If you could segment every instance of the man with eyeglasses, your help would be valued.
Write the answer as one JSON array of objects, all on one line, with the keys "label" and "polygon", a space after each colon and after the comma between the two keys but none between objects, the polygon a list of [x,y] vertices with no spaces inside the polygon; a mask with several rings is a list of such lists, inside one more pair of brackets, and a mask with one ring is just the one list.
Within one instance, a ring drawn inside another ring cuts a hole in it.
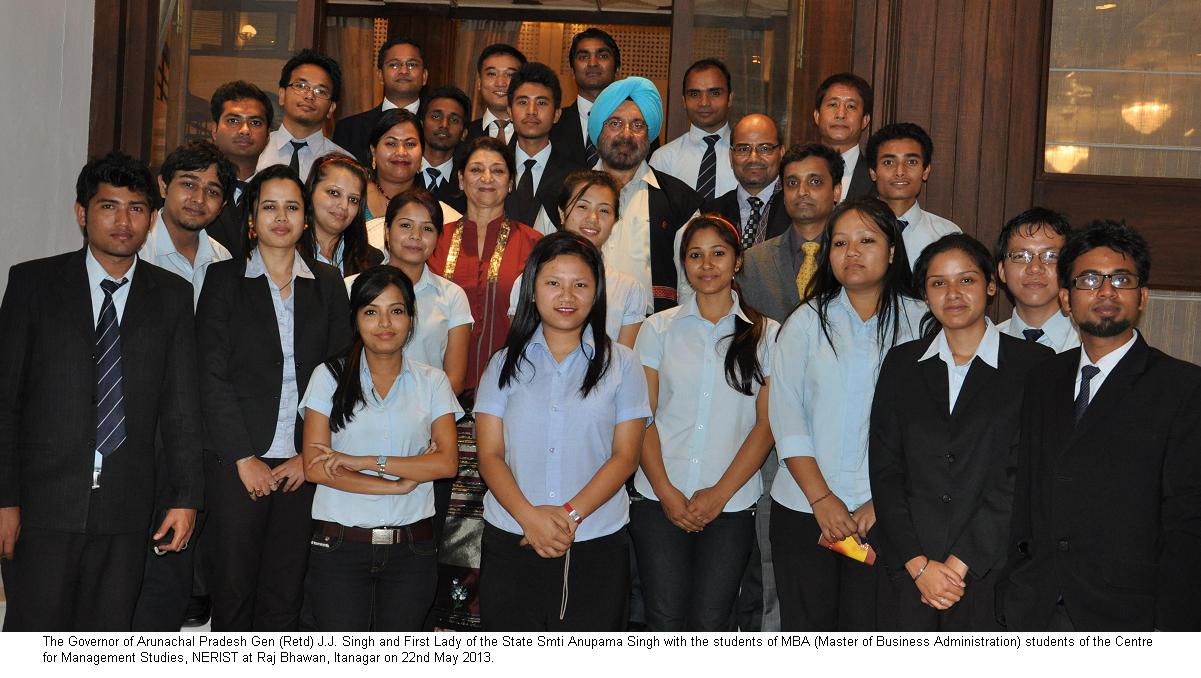
[{"label": "man with eyeglasses", "polygon": [[1069,236],[1057,260],[1061,302],[1081,330],[1081,347],[1054,356],[1033,371],[1026,383],[1021,421],[1007,586],[1000,592],[1006,625],[1013,631],[1195,631],[1201,628],[1201,368],[1152,349],[1135,327],[1147,302],[1150,256],[1146,240],[1122,222],[1099,221]]},{"label": "man with eyeglasses", "polygon": [[386,41],[377,52],[377,65],[384,90],[384,99],[379,105],[338,121],[332,138],[335,143],[351,151],[355,158],[365,166],[370,167],[372,157],[369,146],[370,133],[384,111],[394,108],[404,108],[417,116],[421,102],[421,92],[428,79],[421,46],[408,36],[394,36]]},{"label": "man with eyeglasses", "polygon": [[1012,316],[997,326],[1001,332],[1017,338],[1039,343],[1060,353],[1080,345],[1079,336],[1068,315],[1061,309],[1059,297],[1060,289],[1056,270],[1059,253],[1071,231],[1070,225],[1062,215],[1046,208],[1034,207],[1016,216],[1004,225],[997,241],[995,255],[999,279],[1004,284],[1014,308]]},{"label": "man with eyeglasses", "polygon": [[298,173],[301,180],[305,180],[315,159],[329,153],[351,153],[324,136],[324,124],[336,108],[341,93],[342,75],[339,64],[333,58],[306,48],[290,58],[282,68],[279,84],[279,98],[283,111],[283,120],[279,128],[270,134],[267,146],[259,157],[256,172],[276,164],[288,165]]},{"label": "man with eyeglasses", "polygon": [[613,83],[620,65],[620,51],[614,38],[606,31],[591,27],[573,36],[569,51],[569,59],[577,90],[577,98],[572,104],[563,108],[550,136],[551,143],[577,165],[592,167],[599,158],[597,150],[588,133],[589,116],[595,99],[609,85]]},{"label": "man with eyeglasses", "polygon": [[817,91],[813,116],[821,142],[842,154],[845,170],[841,183],[841,200],[877,195],[876,187],[869,175],[867,162],[863,162],[859,146],[863,135],[870,125],[874,97],[872,87],[860,76],[845,72],[832,75],[824,80]]},{"label": "man with eyeglasses", "polygon": [[707,57],[694,63],[685,72],[683,90],[683,103],[690,125],[688,131],[654,152],[649,162],[653,168],[667,173],[694,187],[703,200],[712,200],[734,189],[738,183],[732,171],[729,157],[731,133],[729,123],[730,106],[733,98],[730,72],[723,62]]},{"label": "man with eyeglasses", "polygon": [[751,114],[742,118],[733,128],[729,157],[731,167],[737,184],[735,188],[704,204],[702,212],[719,214],[739,228],[744,251],[755,245],[786,232],[791,222],[784,206],[779,178],[780,164],[783,153],[782,135],[777,124],[771,117],[761,114]]}]

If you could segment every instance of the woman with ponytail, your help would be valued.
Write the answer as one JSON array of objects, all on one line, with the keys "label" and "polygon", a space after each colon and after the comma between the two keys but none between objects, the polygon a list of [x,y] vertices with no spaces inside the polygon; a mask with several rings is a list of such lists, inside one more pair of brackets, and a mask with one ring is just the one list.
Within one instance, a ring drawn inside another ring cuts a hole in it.
[{"label": "woman with ponytail", "polygon": [[692,219],[681,236],[680,262],[695,293],[684,305],[655,314],[644,322],[635,345],[646,374],[655,423],[646,430],[635,485],[638,495],[631,508],[630,532],[635,545],[649,631],[731,631],[731,614],[755,536],[755,506],[764,488],[759,470],[774,442],[767,415],[771,355],[779,325],[742,302],[734,278],[743,260],[738,229],[719,216],[707,215]]}]

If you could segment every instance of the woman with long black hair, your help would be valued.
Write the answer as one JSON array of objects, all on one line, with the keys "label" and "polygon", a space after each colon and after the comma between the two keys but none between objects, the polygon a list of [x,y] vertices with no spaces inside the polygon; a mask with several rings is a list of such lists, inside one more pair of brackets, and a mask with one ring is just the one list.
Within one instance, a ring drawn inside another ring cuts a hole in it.
[{"label": "woman with long black hair", "polygon": [[494,355],[482,377],[475,405],[480,471],[490,489],[485,497],[480,596],[485,630],[615,631],[625,627],[629,591],[628,497],[623,484],[636,468],[644,430],[651,414],[644,375],[632,350],[611,341],[605,331],[605,282],[600,251],[585,238],[560,231],[535,244],[525,267],[519,305],[503,349]]},{"label": "woman with long black hair", "polygon": [[384,261],[383,252],[369,245],[364,217],[368,178],[366,170],[351,157],[338,153],[331,153],[316,159],[306,183],[307,227],[298,244],[298,249],[304,257],[334,266],[345,276],[350,276]]}]

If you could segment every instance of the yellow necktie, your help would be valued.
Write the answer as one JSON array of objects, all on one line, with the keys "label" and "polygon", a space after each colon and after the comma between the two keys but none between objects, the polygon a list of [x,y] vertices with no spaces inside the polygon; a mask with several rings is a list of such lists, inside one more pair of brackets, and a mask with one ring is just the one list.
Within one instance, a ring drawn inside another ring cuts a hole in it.
[{"label": "yellow necktie", "polygon": [[802,244],[801,249],[804,255],[804,258],[799,269],[796,280],[798,295],[802,303],[806,298],[806,289],[817,271],[817,256],[822,246],[818,242],[810,241]]}]

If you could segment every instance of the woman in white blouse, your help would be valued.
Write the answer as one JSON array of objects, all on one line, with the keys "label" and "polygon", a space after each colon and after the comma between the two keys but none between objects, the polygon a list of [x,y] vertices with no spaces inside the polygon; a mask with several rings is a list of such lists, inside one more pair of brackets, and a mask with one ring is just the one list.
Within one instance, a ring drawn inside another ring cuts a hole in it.
[{"label": "woman in white blouse", "polygon": [[306,479],[318,485],[312,506],[313,530],[305,592],[317,631],[420,631],[434,599],[437,571],[432,480],[452,476],[459,462],[454,421],[462,412],[443,371],[407,358],[403,350],[420,321],[412,284],[402,271],[381,265],[361,273],[350,291],[353,340],[347,353],[315,369],[299,409],[304,417],[304,454]]},{"label": "woman in white blouse", "polygon": [[731,631],[731,613],[755,537],[755,505],[763,491],[760,469],[773,443],[767,414],[770,358],[779,324],[741,302],[734,277],[742,262],[739,232],[730,222],[713,215],[697,217],[687,225],[681,239],[680,262],[695,293],[682,305],[653,315],[644,323],[635,346],[645,370],[655,422],[645,434],[635,488],[640,496],[631,506],[630,532],[635,546],[649,631]]}]

